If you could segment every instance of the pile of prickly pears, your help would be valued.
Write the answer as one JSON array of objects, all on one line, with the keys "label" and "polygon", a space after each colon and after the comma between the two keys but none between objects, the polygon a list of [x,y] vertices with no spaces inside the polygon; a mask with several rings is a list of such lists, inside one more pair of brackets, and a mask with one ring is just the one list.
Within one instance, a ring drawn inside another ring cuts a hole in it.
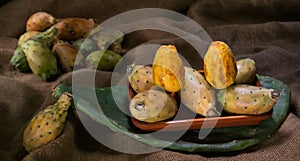
[{"label": "pile of prickly pears", "polygon": [[[269,112],[276,103],[279,95],[277,91],[256,85],[256,65],[253,59],[248,58],[235,61],[233,54],[229,46],[225,43],[221,41],[213,41],[209,47],[204,58],[204,68],[203,73],[192,68],[184,66],[175,46],[171,45],[162,45],[157,51],[152,66],[138,65],[129,65],[129,70],[128,77],[131,93],[134,93],[131,99],[129,107],[132,117],[140,121],[151,123],[170,119],[175,116],[179,108],[178,103],[182,104],[200,117],[217,117],[230,114],[242,114],[257,115]],[[174,95],[178,95],[179,100],[175,99]]]},{"label": "pile of prickly pears", "polygon": [[84,67],[108,71],[112,71],[121,58],[121,54],[125,52],[121,44],[124,38],[124,34],[118,29],[96,27],[98,26],[93,19],[79,18],[55,18],[53,15],[46,12],[36,12],[27,19],[26,26],[26,32],[19,37],[18,44],[12,57],[9,63],[19,71],[25,73],[31,72],[36,75],[42,80],[47,81],[51,81],[58,77],[61,73],[73,71],[74,67],[79,67],[77,69]]}]

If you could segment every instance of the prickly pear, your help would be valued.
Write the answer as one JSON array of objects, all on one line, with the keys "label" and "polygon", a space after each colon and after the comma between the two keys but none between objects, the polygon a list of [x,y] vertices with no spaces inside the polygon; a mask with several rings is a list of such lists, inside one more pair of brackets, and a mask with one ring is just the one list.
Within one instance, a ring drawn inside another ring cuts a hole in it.
[{"label": "prickly pear", "polygon": [[97,69],[101,70],[112,71],[121,58],[122,57],[118,54],[112,51],[108,50],[105,51],[97,50],[88,55],[85,61],[85,63],[88,68]]},{"label": "prickly pear", "polygon": [[19,37],[18,42],[18,46],[21,46],[21,44],[29,39],[34,36],[40,34],[40,32],[36,31],[30,31],[26,32]]},{"label": "prickly pear", "polygon": [[276,104],[279,94],[278,92],[272,89],[268,89],[263,87],[254,86],[250,85],[241,84],[237,85],[234,85],[226,89],[221,90],[217,95],[217,98],[223,107],[224,110],[230,113],[241,114],[260,114],[265,113],[271,110],[274,105]]},{"label": "prickly pear", "polygon": [[58,33],[57,27],[56,29],[53,25],[52,27],[43,32],[40,33],[31,37],[29,40],[32,40],[40,42],[40,43],[49,48],[50,47],[52,46],[54,40],[55,40]]},{"label": "prickly pear", "polygon": [[165,46],[167,45],[162,45],[157,51],[153,62],[152,71],[153,79],[155,84],[158,85],[162,87],[167,91],[172,92],[176,92],[180,90],[183,85],[185,72],[183,64],[175,46],[171,45]]},{"label": "prickly pear", "polygon": [[148,66],[136,65],[138,66],[134,66],[131,72],[128,76],[129,82],[134,91],[138,93],[141,92],[148,90],[154,85],[152,75],[152,67]]},{"label": "prickly pear", "polygon": [[79,39],[75,41],[74,41],[72,45],[84,56],[86,57],[87,56],[92,52],[98,50],[97,44],[94,41],[90,39],[85,38],[87,39],[81,38],[83,39]]},{"label": "prickly pear", "polygon": [[109,47],[111,48],[109,49],[117,53],[120,53],[121,49],[121,42],[123,41],[124,37],[124,35],[122,31],[116,29],[110,28],[102,28],[98,29],[94,32],[93,32],[91,36],[93,40],[97,42],[97,45],[100,50],[104,50]]},{"label": "prickly pear", "polygon": [[178,109],[175,99],[168,94],[164,92],[157,90],[146,90],[148,91],[141,92],[134,96],[130,102],[130,111],[132,115],[132,116],[138,120],[151,123],[152,122],[156,122],[168,119],[174,116],[176,113]]},{"label": "prickly pear", "polygon": [[210,85],[217,89],[221,89],[226,88],[233,84],[235,80],[237,71],[232,51],[226,43],[219,41],[215,41],[213,42],[212,42],[207,51],[204,57],[204,72],[206,80],[208,81]]},{"label": "prickly pear", "polygon": [[208,83],[205,79],[200,73],[193,69],[188,67],[185,67],[185,80],[184,85],[180,92],[181,100],[184,105],[185,105],[194,112],[195,112],[203,116],[207,116],[209,117],[216,116],[220,116],[220,113],[217,111],[216,106],[217,102],[216,104],[215,92]]},{"label": "prickly pear", "polygon": [[83,58],[82,54],[77,51],[76,48],[69,44],[65,43],[58,43],[56,44],[55,44],[52,50],[52,53],[56,56],[58,65],[64,72],[68,72],[72,71],[74,66],[83,66]]},{"label": "prickly pear", "polygon": [[48,81],[55,77],[56,76],[58,72],[57,67],[57,62],[55,56],[53,55],[48,47],[38,41],[30,40],[26,40],[21,46],[21,47],[25,54],[30,68],[34,74],[41,78],[43,80]]},{"label": "prickly pear", "polygon": [[30,72],[31,70],[28,64],[25,53],[24,52],[20,46],[18,46],[15,50],[13,56],[11,57],[10,64],[14,66],[15,68],[21,72]]},{"label": "prickly pear", "polygon": [[32,118],[31,120],[24,131],[23,136],[23,145],[28,152],[29,152],[42,146],[50,142],[55,139],[60,135],[63,130],[66,118],[68,113],[67,111],[69,107],[71,104],[71,99],[72,99],[70,95],[66,93],[64,93],[58,100],[55,104],[51,105],[50,105],[45,109]]},{"label": "prickly pear", "polygon": [[58,30],[58,36],[57,34],[58,39],[67,40],[74,40],[78,39],[83,38],[85,34],[95,27],[95,22],[93,19],[77,18],[62,18],[64,19],[59,19],[57,23],[54,25]]},{"label": "prickly pear", "polygon": [[250,84],[254,81],[256,73],[256,69],[255,62],[253,59],[247,58],[245,59],[243,59],[236,61],[237,70],[237,74],[235,79],[235,83],[238,84]]},{"label": "prickly pear", "polygon": [[47,29],[51,26],[55,24],[56,20],[52,15],[46,12],[37,12],[30,16],[26,23],[26,30],[29,31],[39,31],[41,32]]}]

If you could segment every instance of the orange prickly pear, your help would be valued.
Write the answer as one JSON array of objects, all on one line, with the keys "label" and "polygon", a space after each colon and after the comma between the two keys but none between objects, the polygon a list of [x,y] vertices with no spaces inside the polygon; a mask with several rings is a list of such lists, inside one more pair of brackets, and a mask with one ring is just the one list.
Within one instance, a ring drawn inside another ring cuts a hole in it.
[{"label": "orange prickly pear", "polygon": [[74,66],[83,66],[83,61],[84,61],[83,57],[81,53],[77,51],[77,49],[73,46],[67,43],[58,43],[56,44],[55,44],[52,50],[52,53],[56,56],[58,65],[64,72],[68,72],[72,71]]},{"label": "orange prickly pear", "polygon": [[51,26],[55,24],[56,20],[52,15],[46,12],[37,12],[30,16],[26,23],[26,30],[29,31],[37,31],[41,32],[47,29]]},{"label": "orange prickly pear", "polygon": [[237,72],[236,65],[234,61],[233,53],[232,52],[228,45],[223,42],[219,41],[215,41],[213,42],[212,42],[207,51],[204,57],[204,72],[206,79],[209,83],[212,86],[217,89],[221,89],[226,88],[233,84],[235,80]]},{"label": "orange prickly pear", "polygon": [[164,88],[166,91],[171,92],[175,92],[179,91],[182,87],[183,85],[185,72],[183,64],[181,58],[180,58],[178,53],[176,47],[172,45],[163,45],[157,50],[153,63],[152,72],[154,83]]}]

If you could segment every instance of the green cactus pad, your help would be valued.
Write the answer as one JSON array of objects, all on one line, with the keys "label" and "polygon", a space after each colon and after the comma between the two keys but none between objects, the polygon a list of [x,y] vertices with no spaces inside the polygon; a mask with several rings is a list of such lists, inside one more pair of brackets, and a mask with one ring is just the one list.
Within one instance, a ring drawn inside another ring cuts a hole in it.
[{"label": "green cactus pad", "polygon": [[[102,124],[108,127],[113,131],[117,132],[151,146],[160,148],[169,145],[166,149],[187,152],[225,152],[242,150],[266,140],[272,133],[278,129],[285,119],[288,113],[290,98],[290,90],[285,84],[273,78],[265,76],[261,76],[257,75],[263,87],[276,89],[280,94],[279,100],[273,108],[273,113],[271,118],[263,121],[257,126],[234,127],[220,128],[213,129],[211,133],[204,139],[198,139],[199,132],[192,130],[187,132],[177,141],[173,143],[167,140],[168,139],[156,138],[148,134],[138,135],[143,131],[140,131],[131,124],[130,117],[120,111],[116,104],[114,99],[112,96],[112,90],[118,90],[118,102],[122,101],[124,105],[124,109],[128,108],[129,102],[128,103],[127,87],[123,86],[117,86],[102,88],[96,88],[96,94],[100,105],[101,105],[103,113],[101,115],[91,103],[90,106],[85,106],[88,100],[83,98],[77,98],[75,104],[77,110],[88,116],[94,121],[100,124]],[[65,91],[70,92],[70,85],[62,83],[55,88],[54,94],[57,98]],[[83,91],[89,87],[78,87],[78,89]]]}]

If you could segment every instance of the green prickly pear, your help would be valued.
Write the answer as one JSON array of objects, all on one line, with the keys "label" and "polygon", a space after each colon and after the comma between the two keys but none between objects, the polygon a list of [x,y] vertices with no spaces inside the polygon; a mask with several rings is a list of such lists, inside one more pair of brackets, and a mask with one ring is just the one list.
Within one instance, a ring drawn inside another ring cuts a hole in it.
[{"label": "green prickly pear", "polygon": [[60,135],[63,130],[66,118],[68,113],[67,111],[71,103],[72,98],[68,93],[64,93],[57,101],[55,104],[49,106],[45,109],[32,118],[31,120],[24,131],[23,136],[23,145],[28,152],[29,152],[42,146],[50,142],[55,139]]},{"label": "green prickly pear", "polygon": [[36,31],[29,31],[25,33],[20,36],[18,42],[18,46],[21,46],[21,44],[29,39],[34,36],[40,34],[40,32]]},{"label": "green prickly pear", "polygon": [[217,102],[216,104],[215,92],[205,79],[203,75],[200,74],[200,73],[193,69],[188,67],[185,67],[185,78],[184,85],[180,92],[181,100],[184,105],[185,105],[194,112],[199,114],[203,116],[213,117],[216,116],[220,116],[220,113],[217,111],[216,106]]},{"label": "green prickly pear", "polygon": [[97,45],[100,50],[104,50],[109,47],[110,49],[111,50],[117,53],[120,53],[121,51],[121,42],[123,41],[124,37],[124,35],[122,31],[116,29],[110,28],[101,28],[92,33],[92,39],[97,42]]},{"label": "green prickly pear", "polygon": [[230,113],[241,114],[260,114],[265,113],[271,110],[272,108],[276,103],[278,99],[279,93],[273,89],[269,89],[262,87],[261,87],[242,84],[238,85],[234,85],[226,89],[221,90],[217,95],[218,102],[222,105],[224,110]]},{"label": "green prickly pear", "polygon": [[48,47],[38,41],[31,40],[27,40],[29,41],[24,42],[21,46],[26,56],[29,66],[33,73],[45,81],[49,81],[50,80],[56,76],[58,72],[57,67],[57,62],[55,56],[53,55]]},{"label": "green prickly pear", "polygon": [[253,59],[247,58],[245,59],[243,59],[236,61],[237,73],[235,80],[235,83],[238,84],[250,84],[254,81],[256,74],[256,70],[255,61]]},{"label": "green prickly pear", "polygon": [[154,84],[152,76],[152,67],[148,66],[136,65],[138,66],[134,66],[131,72],[128,76],[129,82],[133,90],[138,93],[141,92],[145,91],[150,89]]},{"label": "green prickly pear", "polygon": [[54,40],[55,40],[58,33],[58,31],[56,27],[52,26],[52,27],[48,29],[45,31],[33,36],[28,40],[31,40],[38,41],[48,48],[52,46]]},{"label": "green prickly pear", "polygon": [[75,41],[74,41],[72,45],[84,56],[86,57],[87,56],[92,52],[98,50],[97,44],[92,40],[90,39],[81,38],[83,39],[79,39]]},{"label": "green prickly pear", "polygon": [[88,55],[85,61],[86,66],[89,68],[103,70],[108,71],[112,71],[121,58],[122,57],[118,54],[112,51],[108,50],[105,51],[97,50]]},{"label": "green prickly pear", "polygon": [[24,52],[20,46],[18,46],[15,50],[13,56],[11,57],[10,64],[14,66],[15,68],[21,72],[30,72],[31,70],[28,64],[25,53]]},{"label": "green prickly pear", "polygon": [[168,94],[164,92],[157,90],[149,90],[139,93],[132,98],[130,102],[130,111],[133,117],[140,121],[152,123],[152,122],[156,122],[168,119],[174,116],[178,110],[177,104],[175,99]]}]

